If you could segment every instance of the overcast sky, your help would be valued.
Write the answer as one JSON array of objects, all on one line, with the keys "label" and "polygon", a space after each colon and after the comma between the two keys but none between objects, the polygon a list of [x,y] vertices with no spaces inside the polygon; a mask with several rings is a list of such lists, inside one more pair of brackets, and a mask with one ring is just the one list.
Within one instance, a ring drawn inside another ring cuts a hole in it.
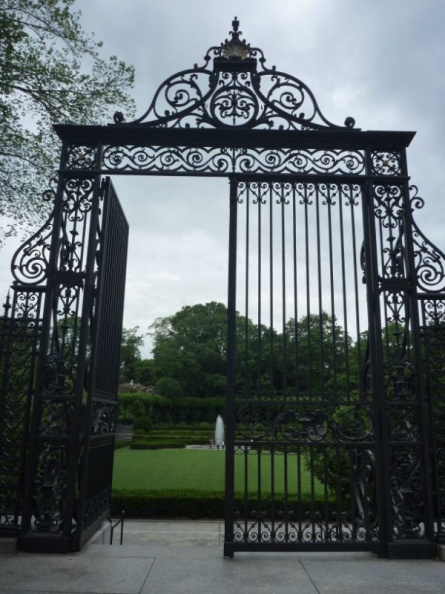
[{"label": "overcast sky", "polygon": [[[263,49],[268,64],[299,78],[312,89],[322,112],[329,121],[342,125],[347,115],[355,118],[356,126],[364,130],[405,130],[417,132],[408,153],[409,172],[427,204],[415,219],[429,238],[441,248],[445,249],[445,0],[260,0],[227,0],[220,2],[204,0],[78,0],[74,5],[82,11],[84,28],[104,42],[104,53],[115,55],[136,67],[135,97],[138,116],[145,112],[158,86],[173,73],[201,63],[209,46],[218,45],[228,37],[233,17],[238,16],[245,41]],[[155,178],[128,178],[115,178],[114,183],[130,224],[130,240],[124,324],[128,328],[139,325],[143,331],[159,316],[171,315],[185,305],[227,300],[228,186],[225,179]],[[0,287],[4,295],[10,280],[9,266],[14,245],[12,241],[0,253]],[[150,354],[148,342],[144,355]]]}]

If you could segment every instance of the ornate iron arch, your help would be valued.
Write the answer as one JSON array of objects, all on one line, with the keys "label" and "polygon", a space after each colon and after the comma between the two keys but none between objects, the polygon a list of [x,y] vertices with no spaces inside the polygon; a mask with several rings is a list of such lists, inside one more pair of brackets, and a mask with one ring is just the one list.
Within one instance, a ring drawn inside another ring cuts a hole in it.
[{"label": "ornate iron arch", "polygon": [[141,117],[127,124],[121,111],[115,114],[114,121],[118,125],[176,128],[223,128],[307,130],[354,128],[355,120],[351,117],[347,117],[343,126],[333,124],[323,115],[311,90],[300,80],[288,74],[266,66],[266,59],[261,49],[252,46],[240,37],[239,22],[235,16],[229,38],[218,46],[213,46],[205,53],[203,65],[184,70],[167,78],[157,90],[149,108]]}]

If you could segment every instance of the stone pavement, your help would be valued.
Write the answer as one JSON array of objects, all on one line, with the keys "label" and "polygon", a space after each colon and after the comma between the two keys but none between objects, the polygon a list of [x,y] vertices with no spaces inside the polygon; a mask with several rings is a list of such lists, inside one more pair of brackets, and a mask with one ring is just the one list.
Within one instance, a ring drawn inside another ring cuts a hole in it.
[{"label": "stone pavement", "polygon": [[282,554],[262,553],[236,553],[233,560],[223,559],[223,523],[200,521],[125,521],[124,545],[119,545],[119,534],[116,530],[113,546],[102,544],[108,535],[99,536],[79,553],[64,555],[44,555],[24,553],[0,554],[0,594],[222,594],[354,594],[445,593],[445,563],[433,560],[393,560],[379,559],[368,553],[295,553]]}]

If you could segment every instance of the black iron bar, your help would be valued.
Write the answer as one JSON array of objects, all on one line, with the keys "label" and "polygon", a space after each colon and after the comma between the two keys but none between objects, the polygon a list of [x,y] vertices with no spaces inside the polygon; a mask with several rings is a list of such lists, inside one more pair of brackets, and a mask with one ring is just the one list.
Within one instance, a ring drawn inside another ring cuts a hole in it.
[{"label": "black iron bar", "polygon": [[[357,345],[357,367],[360,373],[363,367],[363,357],[361,343],[360,303],[359,300],[359,281],[358,277],[359,257],[359,252],[357,248],[356,226],[355,215],[355,204],[354,186],[349,184],[350,221],[352,240],[353,270],[354,301],[355,319],[355,326]],[[363,202],[364,198],[360,186],[360,207],[363,208]],[[358,382],[358,377],[354,379]],[[363,270],[363,276],[366,274]],[[360,395],[361,399],[364,395]]]},{"label": "black iron bar", "polygon": [[307,387],[307,391],[310,397],[313,398],[311,367],[311,357],[312,345],[310,323],[310,319],[311,309],[310,311],[311,295],[310,283],[311,275],[311,264],[309,256],[310,252],[309,230],[308,211],[309,194],[308,193],[308,186],[304,183],[303,188],[304,216],[305,234],[305,250],[306,294],[306,320],[307,342],[307,358],[306,365]]},{"label": "black iron bar", "polygon": [[[347,303],[346,267],[345,254],[345,229],[343,217],[343,204],[345,197],[344,188],[343,184],[338,186],[339,194],[338,203],[339,215],[340,249],[341,276],[343,325],[344,329],[343,346],[345,354],[346,399],[349,403],[351,399],[350,356],[349,325]],[[357,264],[354,259],[351,266],[355,271]],[[352,192],[352,188],[347,185],[348,192]],[[360,339],[358,335],[357,341]]]},{"label": "black iron bar", "polygon": [[226,511],[225,524],[225,535],[224,556],[233,556],[234,529],[234,499],[235,485],[234,481],[235,467],[235,423],[236,416],[235,409],[236,385],[235,381],[236,365],[236,292],[237,258],[237,223],[238,201],[238,184],[237,180],[230,180],[230,207],[229,240],[228,285],[228,315],[227,362],[227,392],[226,415],[225,479],[225,506]]},{"label": "black iron bar", "polygon": [[[325,356],[324,351],[323,318],[323,294],[322,252],[321,230],[320,217],[320,196],[322,184],[315,184],[316,208],[316,240],[317,276],[318,316],[318,346],[320,355],[319,360],[318,372],[319,378],[319,386],[317,390],[317,395],[323,398],[327,397],[324,390],[324,364]],[[309,347],[309,358],[308,365],[311,371],[312,378],[316,381],[316,372],[312,365],[312,349]],[[312,334],[312,325],[309,321],[308,326]]]},{"label": "black iron bar", "polygon": [[299,398],[299,356],[298,345],[299,341],[298,320],[298,314],[299,310],[298,305],[298,296],[299,292],[297,254],[298,256],[297,247],[297,195],[296,183],[292,183],[292,218],[293,268],[293,313],[294,317],[293,326],[294,335],[293,339],[294,371],[294,396]]},{"label": "black iron bar", "polygon": [[274,366],[274,231],[273,227],[274,215],[274,184],[268,183],[268,190],[269,214],[269,372],[270,376],[269,387],[269,394],[272,399],[274,398],[274,377],[275,373]]},{"label": "black iron bar", "polygon": [[333,252],[332,214],[332,208],[333,202],[336,197],[338,202],[342,199],[338,185],[331,184],[327,184],[327,203],[328,225],[328,243],[329,265],[330,309],[332,342],[331,346],[332,358],[333,396],[336,401],[338,398],[337,367],[338,363],[336,318],[335,299],[334,261]]},{"label": "black iron bar", "polygon": [[284,398],[286,401],[287,395],[287,373],[288,369],[287,354],[288,333],[286,323],[287,319],[286,302],[286,243],[285,220],[285,205],[286,207],[284,187],[282,183],[281,188],[280,208],[281,212],[281,243],[282,273],[282,365],[282,377],[281,379]]},{"label": "black iron bar", "polygon": [[255,181],[254,186],[257,192],[257,197],[256,199],[258,207],[257,218],[257,239],[258,261],[257,268],[258,272],[257,287],[257,307],[258,311],[257,316],[258,327],[257,332],[258,339],[257,346],[257,393],[259,400],[262,395],[261,381],[262,375],[262,366],[261,362],[262,348],[262,304],[262,254],[261,250],[262,246],[262,207],[261,184]]},{"label": "black iron bar", "polygon": [[245,369],[244,380],[245,384],[244,389],[245,396],[248,397],[250,389],[250,382],[249,355],[250,343],[249,320],[249,303],[250,263],[250,204],[251,200],[250,185],[249,183],[245,183],[242,188],[245,188],[245,236],[245,290],[245,339],[244,361]]}]

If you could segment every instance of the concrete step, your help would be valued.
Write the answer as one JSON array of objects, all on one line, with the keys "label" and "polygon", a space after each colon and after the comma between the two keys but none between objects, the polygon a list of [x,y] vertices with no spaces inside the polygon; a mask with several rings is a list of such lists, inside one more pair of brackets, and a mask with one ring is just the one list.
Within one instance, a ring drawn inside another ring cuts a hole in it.
[{"label": "concrete step", "polygon": [[12,554],[16,552],[17,548],[17,538],[13,537],[9,538],[5,537],[0,537],[0,554]]}]

